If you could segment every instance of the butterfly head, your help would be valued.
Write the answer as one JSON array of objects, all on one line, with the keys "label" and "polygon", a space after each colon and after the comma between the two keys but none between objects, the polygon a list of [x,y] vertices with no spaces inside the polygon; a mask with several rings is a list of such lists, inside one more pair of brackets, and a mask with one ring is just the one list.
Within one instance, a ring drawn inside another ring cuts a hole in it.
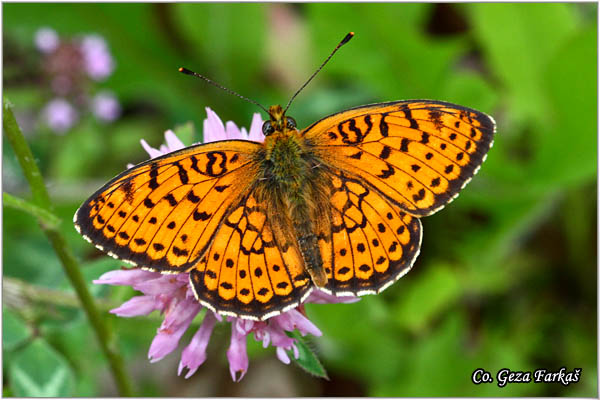
[{"label": "butterfly head", "polygon": [[264,123],[262,128],[264,136],[269,136],[277,132],[282,133],[286,133],[296,130],[296,123],[294,119],[290,117],[285,116],[285,112],[280,105],[276,105],[269,107],[269,112],[270,120]]}]

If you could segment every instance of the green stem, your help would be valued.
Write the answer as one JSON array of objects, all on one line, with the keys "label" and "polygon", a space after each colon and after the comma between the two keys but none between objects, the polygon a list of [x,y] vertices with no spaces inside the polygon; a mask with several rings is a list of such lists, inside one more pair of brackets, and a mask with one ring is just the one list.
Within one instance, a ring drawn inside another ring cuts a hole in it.
[{"label": "green stem", "polygon": [[48,229],[55,230],[58,228],[61,222],[60,218],[56,216],[52,213],[29,202],[5,192],[3,195],[3,206],[9,207],[23,211],[37,218],[40,223]]},{"label": "green stem", "polygon": [[47,209],[48,211],[52,211],[50,199],[41,175],[29,146],[24,138],[12,112],[12,106],[8,100],[4,99],[3,127],[5,134],[12,146],[31,189],[34,203],[40,207]]},{"label": "green stem", "polygon": [[[81,310],[81,304],[77,296],[73,293],[31,284],[20,279],[5,276],[2,281],[3,297],[3,305],[15,310],[16,311],[23,311],[24,308],[31,308],[41,304],[66,307]],[[98,309],[103,312],[107,312],[117,307],[122,304],[117,301],[96,299],[95,303]],[[143,318],[160,324],[164,319],[162,315],[157,313],[153,313]],[[200,326],[201,321],[195,320],[189,327],[196,328]]]},{"label": "green stem", "polygon": [[[130,380],[126,373],[114,339],[105,322],[101,317],[88,290],[77,262],[60,231],[47,227],[40,219],[40,225],[57,254],[70,281],[83,307],[105,355],[108,361],[121,396],[132,396],[132,390]],[[41,209],[51,214],[53,209],[49,196],[42,177],[29,146],[15,120],[10,103],[5,98],[3,106],[3,130],[15,153],[31,189],[34,204]]]},{"label": "green stem", "polygon": [[[81,304],[77,296],[72,293],[31,284],[22,280],[5,276],[3,279],[3,299],[6,306],[13,308],[31,307],[35,305],[40,304],[68,307],[81,309]],[[98,301],[96,303],[101,310],[107,311],[118,306],[116,303],[106,301],[102,302]]]}]

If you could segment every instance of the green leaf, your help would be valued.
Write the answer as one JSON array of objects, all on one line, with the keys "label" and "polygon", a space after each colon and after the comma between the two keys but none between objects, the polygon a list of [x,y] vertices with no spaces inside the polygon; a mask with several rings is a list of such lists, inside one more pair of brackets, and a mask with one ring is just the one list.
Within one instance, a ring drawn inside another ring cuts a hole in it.
[{"label": "green leaf", "polygon": [[562,187],[569,184],[576,184],[591,180],[596,176],[597,164],[597,27],[593,26],[580,31],[564,44],[550,61],[543,77],[549,100],[550,108],[547,112],[548,131],[541,136],[539,141],[535,168],[531,174],[550,187]]},{"label": "green leaf", "polygon": [[[10,218],[14,223],[18,221],[19,225],[10,230],[11,234],[4,237],[4,249],[8,251],[3,252],[3,271],[5,275],[18,278],[34,284],[38,284],[48,287],[58,287],[64,279],[64,272],[61,268],[60,263],[48,242],[33,219],[16,210],[7,208],[4,210],[5,226]],[[28,240],[23,240],[24,236]]]},{"label": "green leaf", "polygon": [[440,98],[446,101],[474,108],[480,111],[490,113],[494,110],[499,98],[498,92],[479,76],[471,72],[458,72],[446,81]]},{"label": "green leaf", "polygon": [[328,379],[327,373],[317,356],[310,348],[303,339],[301,335],[296,331],[292,332],[287,332],[288,336],[296,339],[296,345],[299,355],[297,359],[295,358],[293,350],[288,350],[287,353],[292,360],[305,371],[314,376],[321,378]]},{"label": "green leaf", "polygon": [[106,147],[109,151],[112,161],[110,170],[101,169],[101,176],[106,177],[111,177],[124,170],[128,163],[136,164],[145,161],[150,157],[140,144],[142,138],[153,148],[158,148],[165,142],[164,133],[166,128],[156,129],[157,124],[149,119],[125,119],[116,124],[112,125],[110,131],[105,135]]},{"label": "green leaf", "polygon": [[[173,15],[178,22],[178,28],[194,50],[192,55],[196,58],[186,61],[193,64],[189,66],[223,85],[243,94],[247,93],[252,97],[252,93],[256,93],[258,77],[264,64],[261,53],[265,46],[266,28],[269,24],[267,20],[267,7],[262,4],[203,4],[181,3],[172,6]],[[208,89],[213,101],[229,101],[228,96],[213,95],[218,89]],[[251,34],[248,30],[248,21],[252,21]],[[188,84],[193,84],[188,76],[184,81]],[[219,115],[225,119],[230,119],[230,115]]]},{"label": "green leaf", "polygon": [[73,372],[63,357],[54,350],[42,339],[37,339],[16,355],[8,371],[12,388],[13,387],[15,396],[22,397],[66,397],[72,395],[74,384],[74,376]]},{"label": "green leaf", "polygon": [[[58,177],[65,180],[74,179],[80,177],[85,171],[89,171],[95,163],[101,163],[102,154],[100,150],[104,148],[104,139],[101,135],[98,129],[94,129],[94,123],[88,118],[82,121],[72,130],[66,135],[57,139],[56,152],[52,158],[52,163],[50,175]],[[86,157],[80,157],[79,154],[86,154]]]},{"label": "green leaf", "polygon": [[544,118],[548,105],[540,72],[555,52],[576,29],[577,23],[574,8],[569,4],[517,4],[503,3],[501,4],[474,4],[467,8],[471,13],[475,36],[480,43],[489,67],[503,83],[511,100],[511,118],[518,120],[525,120],[530,117]]},{"label": "green leaf", "polygon": [[401,297],[395,305],[396,314],[395,319],[403,326],[413,331],[420,331],[424,329],[430,321],[438,315],[443,310],[453,304],[461,292],[458,274],[448,266],[441,264],[435,265],[428,265],[426,270],[419,275],[407,288],[407,293]]},{"label": "green leaf", "polygon": [[352,42],[345,46],[327,68],[326,77],[341,72],[371,89],[384,100],[393,100],[401,98],[438,98],[440,85],[447,77],[447,72],[465,46],[463,41],[452,38],[444,41],[434,40],[424,34],[422,25],[432,8],[433,4],[330,4],[310,3],[305,6],[308,18],[307,22],[312,32],[312,46],[316,49],[312,55],[314,66],[318,64],[347,32],[352,31],[356,34]]},{"label": "green leaf", "polygon": [[15,313],[3,306],[2,324],[3,330],[2,336],[3,340],[3,350],[11,350],[16,348],[31,336],[31,332],[29,328],[21,318]]}]

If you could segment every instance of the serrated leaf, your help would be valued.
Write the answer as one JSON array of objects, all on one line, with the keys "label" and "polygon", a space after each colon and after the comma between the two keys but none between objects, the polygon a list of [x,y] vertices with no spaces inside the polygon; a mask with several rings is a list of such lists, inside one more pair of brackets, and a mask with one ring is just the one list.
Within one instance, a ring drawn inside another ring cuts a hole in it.
[{"label": "serrated leaf", "polygon": [[309,347],[298,332],[294,331],[295,332],[287,332],[288,336],[296,339],[296,346],[298,350],[298,358],[296,359],[293,353],[293,350],[288,350],[287,353],[290,358],[291,359],[306,372],[314,376],[326,379],[329,379],[326,371],[322,364],[315,353]]},{"label": "serrated leaf", "polygon": [[20,397],[66,397],[72,395],[74,384],[74,375],[72,370],[62,356],[53,349],[42,339],[37,339],[18,353],[13,362],[9,367],[9,374],[11,385],[14,391],[15,396]]}]

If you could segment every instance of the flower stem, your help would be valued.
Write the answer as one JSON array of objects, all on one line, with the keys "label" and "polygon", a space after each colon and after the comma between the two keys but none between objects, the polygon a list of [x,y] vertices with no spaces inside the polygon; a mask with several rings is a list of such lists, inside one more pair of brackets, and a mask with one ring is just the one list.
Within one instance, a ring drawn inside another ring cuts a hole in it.
[{"label": "flower stem", "polygon": [[[38,216],[41,228],[44,232],[58,256],[67,276],[75,290],[81,304],[84,309],[104,353],[108,361],[119,391],[122,396],[133,396],[131,382],[125,371],[115,340],[104,321],[101,317],[94,303],[93,298],[88,290],[77,262],[61,232],[57,229],[49,226]],[[27,180],[30,186],[35,206],[49,214],[53,214],[53,208],[45,185],[30,148],[15,120],[10,103],[4,98],[3,107],[3,130],[16,155]]]},{"label": "flower stem", "polygon": [[[81,303],[75,293],[73,293],[32,284],[19,279],[4,276],[2,283],[3,305],[15,310],[16,311],[23,311],[24,308],[31,308],[39,304],[66,307],[77,309],[81,309]],[[112,309],[116,308],[122,304],[116,301],[96,299],[95,303],[98,309],[102,312],[108,312]],[[159,323],[164,319],[161,314],[153,313],[144,317],[145,319]],[[189,326],[198,328],[201,322],[195,321]]]},{"label": "flower stem", "polygon": [[9,207],[23,211],[37,218],[38,222],[47,228],[54,230],[58,228],[61,222],[60,218],[56,216],[52,213],[25,200],[5,192],[3,195],[3,206]]}]

